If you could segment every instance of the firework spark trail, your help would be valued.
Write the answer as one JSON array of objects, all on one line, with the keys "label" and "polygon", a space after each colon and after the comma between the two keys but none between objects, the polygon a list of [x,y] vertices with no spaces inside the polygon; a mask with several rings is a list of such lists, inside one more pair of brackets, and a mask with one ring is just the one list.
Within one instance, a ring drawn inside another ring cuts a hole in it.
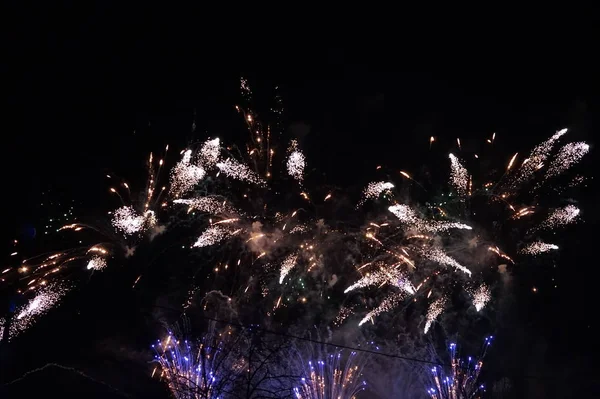
[{"label": "firework spark trail", "polygon": [[38,318],[46,313],[51,309],[58,305],[61,300],[70,289],[67,284],[60,282],[51,283],[41,288],[36,292],[35,296],[28,301],[28,303],[22,306],[15,311],[16,316],[9,330],[9,339],[13,339],[36,322]]},{"label": "firework spark trail", "polygon": [[439,248],[432,248],[427,250],[423,251],[422,256],[426,259],[436,262],[442,265],[454,267],[454,268],[463,272],[470,276],[471,276],[472,272],[467,268],[459,263],[454,259],[449,256]]},{"label": "firework spark trail", "polygon": [[559,249],[558,245],[546,243],[538,241],[528,245],[524,248],[520,250],[520,253],[528,255],[533,255],[533,256],[550,251]]},{"label": "firework spark trail", "polygon": [[289,273],[295,266],[297,261],[298,256],[294,253],[289,255],[285,258],[281,264],[280,269],[280,274],[279,283],[282,284],[285,278]]},{"label": "firework spark trail", "polygon": [[424,329],[424,333],[427,334],[432,324],[442,313],[445,307],[446,303],[445,298],[440,298],[432,302],[427,313],[427,317],[426,322]]},{"label": "firework spark trail", "polygon": [[488,286],[482,283],[473,293],[473,304],[478,312],[482,310],[491,298],[491,294],[490,290]]},{"label": "firework spark trail", "polygon": [[497,246],[490,246],[489,248],[488,246],[488,250],[495,253],[496,254],[500,257],[514,264],[515,263],[513,259],[500,250]]},{"label": "firework spark trail", "polygon": [[517,172],[514,178],[514,183],[519,184],[529,180],[540,167],[540,165],[544,164],[550,155],[553,148],[558,139],[568,132],[566,128],[558,131],[550,138],[533,149],[528,158],[526,158]]},{"label": "firework spark trail", "polygon": [[377,199],[381,195],[385,193],[390,191],[394,186],[391,182],[386,182],[380,181],[382,182],[372,182],[367,185],[363,192],[361,200],[358,205],[359,206],[365,203],[369,199]]},{"label": "firework spark trail", "polygon": [[469,180],[469,175],[466,169],[455,155],[449,153],[449,157],[451,161],[451,171],[450,180],[453,186],[456,190],[458,194],[462,197],[466,196],[468,192]]},{"label": "firework spark trail", "polygon": [[238,233],[240,230],[233,231],[221,225],[214,225],[209,227],[204,231],[202,233],[192,247],[200,248],[214,245]]},{"label": "firework spark trail", "polygon": [[369,273],[347,288],[343,293],[347,293],[357,289],[388,283],[404,290],[410,294],[414,294],[414,289],[406,279],[403,273],[397,270],[393,266],[390,268],[386,268],[381,264],[380,269]]},{"label": "firework spark trail", "polygon": [[226,200],[209,197],[195,197],[197,198],[185,199],[179,199],[172,201],[176,204],[184,204],[189,206],[188,212],[195,210],[206,213],[214,215],[225,214],[237,213],[234,208],[230,206]]},{"label": "firework spark trail", "polygon": [[217,168],[227,176],[238,180],[250,182],[259,185],[263,185],[266,183],[261,178],[246,165],[240,163],[228,157],[224,162],[220,162],[216,164]]},{"label": "firework spark trail", "polygon": [[532,230],[535,231],[545,229],[552,230],[569,224],[575,221],[578,217],[580,213],[580,209],[572,205],[566,205],[568,206],[554,210],[541,224]]},{"label": "firework spark trail", "polygon": [[148,210],[142,214],[138,214],[131,206],[124,206],[114,211],[112,223],[114,227],[125,235],[128,236],[136,234],[148,229],[156,224],[156,218],[152,210]]},{"label": "firework spark trail", "polygon": [[288,174],[296,180],[301,183],[304,177],[304,171],[306,164],[305,158],[304,154],[300,151],[298,147],[298,143],[296,140],[292,140],[290,146],[288,150],[289,155],[287,161],[287,168]]},{"label": "firework spark trail", "polygon": [[374,318],[382,313],[391,311],[393,309],[400,303],[405,300],[407,296],[406,292],[398,291],[382,300],[380,304],[374,309],[368,312],[358,325],[361,326],[368,321],[373,320]]},{"label": "firework spark trail", "polygon": [[546,173],[546,179],[560,175],[577,163],[589,152],[589,145],[583,142],[577,142],[573,143],[569,143],[562,147],[554,159],[550,164]]},{"label": "firework spark trail", "polygon": [[399,204],[388,207],[388,210],[394,214],[400,221],[411,227],[424,232],[441,232],[453,229],[462,229],[471,230],[472,228],[466,224],[454,222],[430,221],[425,220],[417,216],[416,212],[407,205]]}]

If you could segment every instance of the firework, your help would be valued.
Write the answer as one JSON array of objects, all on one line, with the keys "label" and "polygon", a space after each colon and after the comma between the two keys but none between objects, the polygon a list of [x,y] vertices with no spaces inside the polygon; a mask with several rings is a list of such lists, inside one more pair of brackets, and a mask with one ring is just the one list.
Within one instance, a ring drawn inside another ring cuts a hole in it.
[{"label": "firework", "polygon": [[280,280],[279,278],[280,285],[284,280],[291,270],[296,264],[297,260],[297,254],[290,254],[289,256],[284,259],[281,265],[280,270]]},{"label": "firework", "polygon": [[171,171],[170,188],[170,192],[175,198],[190,191],[205,177],[206,173],[205,169],[201,166],[191,164],[191,160],[192,150],[186,150],[184,153],[182,158]]},{"label": "firework", "polygon": [[530,255],[539,255],[539,254],[554,250],[558,250],[560,248],[556,245],[537,241],[528,245],[524,248],[520,250],[520,253]]},{"label": "firework", "polygon": [[193,245],[193,247],[204,247],[214,245],[223,240],[231,236],[236,234],[237,230],[232,232],[231,229],[218,225],[219,226],[212,226],[205,230]]},{"label": "firework", "polygon": [[567,133],[567,129],[561,129],[555,133],[552,137],[535,147],[530,154],[528,158],[525,159],[513,179],[514,184],[518,184],[523,183],[532,178],[536,171],[542,168],[550,155],[555,144],[561,137]]},{"label": "firework", "polygon": [[292,140],[289,148],[288,149],[289,155],[287,161],[287,168],[288,174],[301,183],[304,177],[305,161],[305,157],[302,152],[298,148],[298,144],[296,140]]},{"label": "firework", "polygon": [[[367,221],[365,237],[369,252],[366,264],[356,269],[361,276],[347,287],[346,294],[361,290],[366,294],[376,294],[380,302],[361,319],[362,324],[385,312],[389,312],[410,299],[419,303],[419,299],[438,298],[428,307],[425,333],[429,330],[432,322],[442,314],[444,308],[454,306],[449,299],[454,290],[479,287],[472,295],[475,308],[480,311],[491,299],[490,282],[496,277],[481,262],[507,261],[515,265],[518,261],[512,254],[535,255],[559,248],[555,245],[531,240],[534,233],[542,234],[573,223],[580,217],[580,210],[574,205],[568,205],[549,210],[540,206],[539,198],[544,195],[545,203],[552,198],[549,193],[560,194],[562,189],[553,186],[547,191],[542,190],[549,179],[566,173],[589,151],[589,146],[583,142],[569,143],[555,151],[558,142],[568,132],[564,128],[533,149],[527,158],[519,164],[517,152],[509,157],[505,164],[497,169],[504,171],[502,176],[491,175],[473,176],[467,168],[467,163],[450,153],[448,186],[452,189],[436,197],[428,197],[425,204],[403,195],[402,202],[397,200],[393,182],[375,182],[368,185],[357,204],[362,206],[368,199],[376,199],[383,195],[384,202],[389,201],[385,210],[393,215],[392,219],[383,214],[376,219]],[[436,187],[432,188],[417,184],[421,195],[436,191]],[[400,175],[412,182],[416,178],[401,170]],[[583,182],[579,175],[567,185],[572,186]],[[512,234],[508,242],[503,241],[509,229],[520,234]],[[403,287],[415,287],[412,292]],[[403,281],[397,286],[394,281]]]},{"label": "firework", "polygon": [[218,169],[227,176],[238,180],[245,181],[256,184],[262,185],[266,182],[262,179],[246,165],[238,162],[230,158],[229,158],[222,162],[217,163]]},{"label": "firework", "polygon": [[61,299],[66,295],[70,288],[66,283],[56,282],[47,285],[37,290],[34,296],[24,305],[16,309],[14,318],[9,330],[9,340],[14,338],[34,324],[38,319],[60,303]]},{"label": "firework", "polygon": [[[237,281],[243,281],[239,287],[227,287],[243,296],[251,296],[260,291],[262,297],[273,301],[266,309],[280,309],[293,301],[302,304],[307,302],[306,294],[299,291],[307,291],[305,273],[315,276],[327,271],[323,267],[324,247],[336,236],[323,220],[315,217],[314,209],[326,202],[333,203],[331,191],[322,195],[322,202],[312,200],[304,181],[306,158],[295,139],[290,142],[284,159],[275,158],[278,142],[273,141],[271,126],[265,125],[254,111],[236,106],[248,129],[250,139],[241,150],[235,145],[227,145],[217,139],[206,141],[200,148],[183,151],[177,173],[171,173],[171,186],[176,186],[179,197],[171,198],[173,204],[187,206],[189,220],[202,226],[190,248],[203,249],[214,259],[214,265],[206,268],[213,273],[227,273],[234,268]],[[205,173],[200,180],[190,171],[192,167],[201,167]],[[248,83],[243,80],[241,87],[245,99],[249,100]],[[298,207],[298,201],[311,206]],[[292,176],[292,186],[288,189],[291,181],[286,176]],[[313,292],[312,297],[323,297]]]},{"label": "firework", "polygon": [[572,223],[576,220],[580,213],[580,209],[575,206],[571,205],[566,206],[555,210],[538,226],[532,228],[532,232],[533,231],[544,229],[552,230]]},{"label": "firework", "polygon": [[431,387],[427,389],[427,392],[432,399],[479,399],[485,391],[485,385],[480,383],[479,379],[483,364],[483,360],[486,354],[488,348],[491,344],[493,337],[486,337],[484,343],[481,354],[478,358],[469,357],[465,359],[460,359],[457,352],[457,345],[451,342],[448,347],[451,362],[449,367],[436,366],[430,369],[430,383]]},{"label": "firework", "polygon": [[449,153],[449,157],[451,161],[451,174],[450,179],[452,184],[457,191],[460,196],[466,195],[468,191],[469,177],[467,170],[455,155]]},{"label": "firework", "polygon": [[488,286],[482,283],[473,293],[473,304],[478,312],[482,310],[491,298],[491,294],[490,290]]},{"label": "firework", "polygon": [[140,215],[131,207],[125,206],[117,209],[114,213],[112,222],[114,227],[119,231],[120,231],[127,236],[137,234],[148,230],[156,225],[156,218],[153,211],[149,210]]},{"label": "firework", "polygon": [[107,264],[105,259],[103,257],[99,256],[93,256],[88,263],[87,268],[89,270],[101,270],[105,268]]},{"label": "firework", "polygon": [[213,215],[226,214],[234,214],[238,213],[227,203],[227,200],[220,200],[216,198],[206,197],[198,197],[191,199],[177,199],[173,201],[176,204],[184,204],[189,205],[188,212],[195,210],[205,213]]},{"label": "firework", "polygon": [[201,340],[197,342],[185,340],[180,340],[171,331],[165,339],[159,340],[152,346],[155,351],[155,360],[159,366],[152,371],[152,377],[159,378],[166,381],[173,396],[178,399],[198,399],[203,398],[216,399],[231,391],[235,379],[233,376],[240,373],[244,368],[244,358],[238,357],[231,346],[227,342],[232,332],[229,330],[222,333],[208,334]]},{"label": "firework", "polygon": [[472,228],[466,224],[453,222],[446,222],[425,220],[418,217],[415,211],[406,205],[396,204],[388,208],[399,220],[407,226],[407,228],[425,232],[441,232],[453,229],[462,229],[471,230]]},{"label": "firework", "polygon": [[301,378],[301,384],[293,389],[294,396],[298,399],[336,399],[341,398],[348,399],[353,398],[361,391],[366,389],[366,383],[361,376],[364,365],[363,357],[355,352],[351,352],[347,355],[343,352],[339,351],[324,356],[320,358],[306,362],[305,361],[302,374],[306,376]]},{"label": "firework", "polygon": [[471,276],[472,272],[467,268],[459,263],[454,259],[449,256],[440,249],[438,248],[431,248],[431,249],[424,251],[422,255],[424,258],[435,262],[443,265],[452,267],[470,276]]},{"label": "firework", "polygon": [[424,329],[425,335],[429,330],[432,324],[439,316],[443,311],[446,304],[446,301],[443,297],[432,302],[427,313],[426,319],[426,323]]},{"label": "firework", "polygon": [[375,182],[369,183],[365,189],[364,189],[361,201],[360,200],[359,205],[363,204],[366,200],[371,199],[376,199],[381,195],[388,192],[395,186],[389,182],[385,182]]}]

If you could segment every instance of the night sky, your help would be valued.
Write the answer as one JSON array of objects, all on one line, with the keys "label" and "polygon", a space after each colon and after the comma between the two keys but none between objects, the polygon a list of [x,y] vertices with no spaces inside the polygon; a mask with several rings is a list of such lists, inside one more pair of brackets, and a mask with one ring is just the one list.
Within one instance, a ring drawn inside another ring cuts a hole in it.
[{"label": "night sky", "polygon": [[[597,157],[595,143],[600,97],[596,49],[591,43],[594,31],[583,22],[567,27],[530,29],[535,33],[526,34],[509,25],[472,28],[436,25],[436,31],[422,27],[409,33],[361,34],[362,26],[319,37],[308,22],[287,27],[296,37],[280,34],[250,35],[255,21],[244,20],[237,35],[222,27],[209,28],[211,17],[199,10],[184,17],[163,16],[161,11],[123,10],[116,6],[66,6],[14,9],[2,50],[3,146],[3,251],[10,253],[10,240],[19,237],[31,251],[49,248],[53,240],[44,235],[50,205],[63,215],[73,205],[74,213],[99,212],[117,204],[107,191],[106,173],[126,174],[131,181],[144,176],[144,163],[150,151],[160,152],[167,143],[174,149],[170,161],[191,140],[228,135],[237,116],[233,107],[239,98],[239,76],[247,76],[255,93],[267,103],[273,86],[281,85],[288,126],[302,134],[303,147],[310,163],[329,184],[356,189],[371,180],[377,164],[411,171],[421,166],[430,135],[438,137],[443,148],[451,147],[457,136],[468,146],[478,146],[495,131],[498,150],[505,154],[527,150],[562,127],[572,128],[572,140],[588,140],[593,152],[585,164],[591,176]],[[499,336],[506,353],[515,354],[524,344],[543,347],[545,368],[526,370],[518,364],[537,349],[494,366],[494,372],[552,379],[559,375],[572,385],[600,384],[592,368],[597,342],[596,236],[598,190],[593,181],[579,193],[585,223],[567,232],[578,237],[570,240],[556,261],[559,271],[531,273],[523,284],[539,282],[540,294],[522,297],[522,308],[517,318],[523,332]],[[0,360],[17,363],[22,375],[34,354],[22,349],[44,347],[36,341],[70,333],[75,347],[94,348],[78,334],[70,315],[85,308],[67,304],[57,320],[41,321],[27,343],[20,343]],[[91,372],[99,380],[110,381],[133,397],[148,397],[153,388],[146,379],[148,370],[133,371],[128,378],[114,376],[128,371],[128,359],[101,360]],[[110,389],[54,368],[36,381],[60,393],[67,383],[90,397],[113,397]],[[84,302],[107,318],[105,309],[122,304],[108,297]],[[78,358],[65,348],[42,351],[47,358]],[[37,387],[9,388],[6,398],[18,391],[30,398]],[[555,278],[560,288],[553,290],[549,278]],[[95,364],[83,354],[80,364]],[[100,276],[98,288],[110,278]],[[109,324],[112,320],[95,320],[99,324]],[[147,385],[143,390],[134,381]]]}]

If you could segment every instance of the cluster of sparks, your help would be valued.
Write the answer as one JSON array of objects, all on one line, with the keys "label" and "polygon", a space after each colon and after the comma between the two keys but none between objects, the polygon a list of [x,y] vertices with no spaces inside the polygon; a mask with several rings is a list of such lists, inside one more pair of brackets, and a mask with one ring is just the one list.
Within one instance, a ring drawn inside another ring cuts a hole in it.
[{"label": "cluster of sparks", "polygon": [[[369,247],[374,248],[372,260],[356,268],[361,275],[357,281],[349,285],[345,292],[372,289],[382,293],[379,305],[369,311],[360,321],[361,325],[411,299],[415,302],[420,298],[425,300],[428,308],[424,330],[426,334],[446,307],[452,305],[449,300],[453,287],[480,287],[471,294],[476,311],[481,311],[491,299],[490,283],[485,281],[495,278],[479,266],[481,258],[516,263],[512,255],[507,254],[499,245],[488,239],[506,223],[519,223],[520,241],[509,246],[521,248],[518,254],[535,256],[559,247],[539,241],[539,235],[573,223],[578,219],[581,210],[572,204],[549,210],[540,206],[538,199],[543,188],[547,187],[557,193],[562,192],[549,184],[576,165],[589,150],[589,145],[581,142],[569,143],[555,151],[555,146],[568,131],[564,128],[544,142],[535,147],[527,158],[519,164],[517,154],[512,155],[505,166],[504,173],[495,183],[486,176],[482,177],[485,182],[480,185],[457,155],[450,153],[449,178],[450,195],[439,203],[428,203],[426,209],[418,204],[395,199],[393,183],[380,181],[368,183],[358,204],[362,205],[368,200],[392,203],[385,208],[396,218],[383,217],[384,221],[368,222],[364,236]],[[425,188],[408,173],[402,170],[400,174],[425,192]],[[479,254],[472,259],[464,249],[476,254],[478,247],[494,256]],[[484,204],[483,210],[473,205]],[[477,197],[485,201],[474,202]],[[461,151],[460,139],[456,141]],[[492,144],[495,137],[487,142]],[[536,216],[545,214],[543,218]]]},{"label": "cluster of sparks", "polygon": [[69,285],[58,283],[51,283],[36,291],[35,295],[29,299],[27,303],[16,309],[14,317],[8,331],[8,340],[13,339],[28,328],[41,316],[57,305],[69,290]]},{"label": "cluster of sparks", "polygon": [[483,284],[475,290],[473,294],[473,304],[478,313],[484,308],[491,298],[491,294],[490,290],[488,286]]},{"label": "cluster of sparks", "polygon": [[488,348],[491,344],[493,337],[485,337],[481,355],[477,358],[469,357],[463,360],[458,356],[456,343],[450,343],[448,350],[450,357],[450,367],[435,366],[431,369],[430,374],[431,383],[432,387],[428,388],[427,392],[432,399],[480,399],[485,392],[485,386],[480,383],[479,379],[483,364],[483,360],[486,354]]},{"label": "cluster of sparks", "polygon": [[363,192],[362,198],[359,205],[363,204],[366,200],[371,199],[376,199],[385,193],[389,193],[392,188],[393,190],[394,186],[391,182],[386,182],[380,181],[382,182],[372,182],[367,185]]},{"label": "cluster of sparks", "polygon": [[547,252],[560,249],[557,245],[537,241],[528,245],[520,251],[520,253],[530,255],[538,255]]},{"label": "cluster of sparks", "polygon": [[113,215],[113,221],[112,221],[114,228],[126,235],[131,235],[136,234],[153,227],[156,225],[156,218],[152,210],[148,210],[142,214],[138,214],[131,206],[123,206],[115,211]]},{"label": "cluster of sparks", "polygon": [[300,182],[302,182],[304,175],[304,170],[306,162],[304,154],[300,151],[298,147],[298,142],[293,139],[288,150],[289,154],[287,161],[287,170],[289,175]]}]

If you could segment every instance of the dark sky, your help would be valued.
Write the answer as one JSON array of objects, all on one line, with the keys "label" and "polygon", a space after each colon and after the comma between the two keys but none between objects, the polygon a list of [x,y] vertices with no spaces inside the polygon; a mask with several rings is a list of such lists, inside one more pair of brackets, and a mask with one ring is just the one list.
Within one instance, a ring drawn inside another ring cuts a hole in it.
[{"label": "dark sky", "polygon": [[[265,34],[257,34],[253,19],[239,21],[236,32],[211,24],[211,14],[200,11],[163,15],[162,10],[125,9],[98,4],[92,5],[39,6],[34,8],[13,7],[4,38],[0,70],[4,81],[1,88],[4,186],[4,232],[9,238],[25,226],[38,225],[40,193],[50,188],[55,194],[99,205],[109,200],[103,175],[108,172],[141,174],[147,154],[170,144],[178,152],[190,139],[227,134],[238,97],[238,76],[248,76],[257,95],[276,84],[281,85],[289,121],[311,126],[305,139],[308,159],[328,176],[328,181],[342,185],[359,185],[369,180],[376,164],[411,170],[422,164],[419,156],[432,134],[449,144],[458,137],[469,144],[497,132],[498,145],[508,153],[525,150],[564,126],[574,127],[574,139],[588,140],[594,146],[599,103],[598,64],[592,24],[582,20],[561,26],[518,28],[514,25],[484,23],[472,29],[450,23],[401,31],[363,33],[369,28],[358,25],[319,35],[308,22],[286,25],[295,35],[280,34],[280,26],[264,24]],[[594,309],[589,305],[587,289],[595,289],[585,276],[593,275],[591,252],[584,250],[566,263],[577,269],[568,274],[564,298],[547,299],[555,308],[548,310],[547,329],[552,329],[552,314],[559,315],[561,330],[553,339],[565,343],[579,336],[592,337],[592,332],[581,332]],[[592,209],[586,227],[591,233],[598,218]],[[598,196],[590,189],[584,202],[592,205]],[[189,132],[196,111],[197,134]],[[593,245],[592,238],[583,238],[582,246]]]}]

